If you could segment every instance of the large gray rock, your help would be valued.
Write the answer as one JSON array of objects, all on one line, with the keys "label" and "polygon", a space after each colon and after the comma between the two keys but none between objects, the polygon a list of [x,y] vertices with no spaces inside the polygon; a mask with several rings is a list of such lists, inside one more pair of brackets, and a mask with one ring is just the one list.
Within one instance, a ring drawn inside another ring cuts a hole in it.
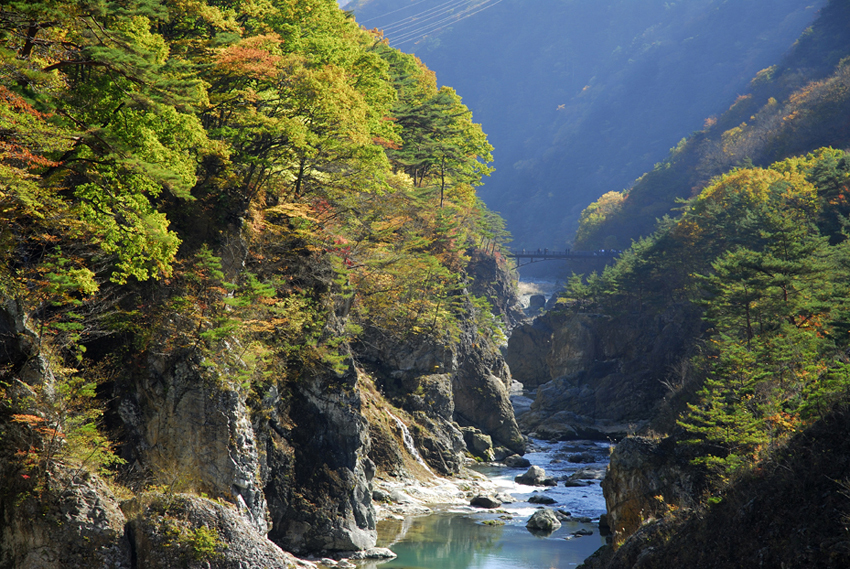
[{"label": "large gray rock", "polygon": [[107,567],[117,569],[129,569],[133,566],[131,560],[131,547],[125,535],[126,520],[113,494],[99,478],[73,469],[54,469],[50,488],[40,494],[33,491],[17,471],[13,477],[7,468],[1,468],[5,487],[0,495],[0,566],[19,569],[76,569],[80,567]]},{"label": "large gray rock", "polygon": [[528,502],[533,504],[550,505],[556,503],[556,500],[553,498],[544,494],[537,493],[528,498]]},{"label": "large gray rock", "polygon": [[376,545],[375,514],[370,483],[375,473],[375,466],[369,458],[370,442],[368,424],[361,413],[362,400],[354,373],[343,377],[317,377],[299,384],[287,399],[278,398],[276,409],[272,414],[265,444],[268,467],[268,478],[265,490],[273,526],[269,534],[270,539],[285,549],[296,553],[320,551],[348,551],[372,548]]},{"label": "large gray rock", "polygon": [[[619,443],[612,454],[605,477],[602,481],[608,515],[607,521],[612,530],[621,536],[629,535],[636,530],[645,519],[654,516],[662,517],[666,512],[669,504],[680,506],[691,505],[693,497],[700,494],[704,481],[690,465],[689,458],[672,438],[654,440],[642,437],[628,437]],[[657,500],[657,496],[663,496],[663,500]]]},{"label": "large gray rock", "polygon": [[461,429],[467,448],[472,455],[488,461],[494,460],[494,455],[492,441],[491,437],[482,433],[473,427],[462,427]]},{"label": "large gray rock", "polygon": [[544,508],[537,511],[533,514],[527,523],[526,527],[530,530],[538,532],[551,533],[561,527],[561,523],[558,519],[554,511],[548,508]]},{"label": "large gray rock", "polygon": [[472,506],[490,509],[497,508],[502,505],[502,502],[496,498],[492,496],[484,495],[477,495],[471,500],[470,505]]},{"label": "large gray rock", "polygon": [[505,466],[518,468],[531,466],[530,461],[523,457],[516,454],[511,455],[504,459]]}]

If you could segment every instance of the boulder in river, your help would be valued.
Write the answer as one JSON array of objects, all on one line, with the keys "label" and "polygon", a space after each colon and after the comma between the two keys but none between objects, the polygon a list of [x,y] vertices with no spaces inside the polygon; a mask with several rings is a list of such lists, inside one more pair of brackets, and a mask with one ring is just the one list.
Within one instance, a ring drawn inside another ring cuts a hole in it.
[{"label": "boulder in river", "polygon": [[550,533],[561,527],[561,523],[558,519],[552,509],[545,508],[535,512],[528,521],[526,527],[532,531],[546,532]]},{"label": "boulder in river", "polygon": [[549,496],[543,494],[537,493],[533,495],[528,499],[529,503],[546,505],[550,505],[556,503],[556,500]]},{"label": "boulder in river", "polygon": [[528,467],[532,465],[529,460],[517,454],[513,454],[504,459],[505,465],[509,467]]},{"label": "boulder in river", "polygon": [[549,486],[554,486],[558,483],[553,478],[547,477],[544,469],[538,466],[531,466],[525,473],[515,477],[515,482],[526,485]]},{"label": "boulder in river", "polygon": [[473,506],[491,509],[501,506],[502,502],[492,496],[484,495],[477,495],[471,500],[470,505]]}]

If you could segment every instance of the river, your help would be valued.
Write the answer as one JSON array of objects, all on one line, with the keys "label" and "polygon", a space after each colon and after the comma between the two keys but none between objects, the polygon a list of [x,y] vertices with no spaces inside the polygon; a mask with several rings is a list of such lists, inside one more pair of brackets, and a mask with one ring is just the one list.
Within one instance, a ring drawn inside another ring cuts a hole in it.
[{"label": "river", "polygon": [[[597,478],[577,483],[587,486],[565,487],[563,481],[556,487],[532,487],[515,483],[513,478],[528,468],[510,468],[502,466],[480,466],[476,468],[494,483],[499,491],[512,495],[518,501],[504,504],[495,511],[468,507],[435,508],[435,513],[424,516],[385,520],[378,524],[379,546],[389,548],[399,556],[391,561],[360,563],[360,567],[367,569],[558,569],[574,567],[605,543],[597,528],[598,517],[606,511],[598,478],[606,466],[609,449],[607,444],[584,441],[550,443],[532,440],[532,451],[524,455],[530,462],[545,469],[548,475],[558,478],[568,478],[582,469],[587,476]],[[571,521],[564,521],[559,529],[547,536],[533,534],[524,527],[529,518],[539,506],[527,500],[538,492],[556,501],[547,507],[571,514]],[[581,530],[592,535],[576,535]]]}]

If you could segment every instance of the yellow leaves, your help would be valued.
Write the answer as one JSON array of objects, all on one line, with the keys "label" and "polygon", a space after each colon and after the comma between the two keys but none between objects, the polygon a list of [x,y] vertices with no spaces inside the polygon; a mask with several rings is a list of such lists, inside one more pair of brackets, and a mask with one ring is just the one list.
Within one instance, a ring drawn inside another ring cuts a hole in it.
[{"label": "yellow leaves", "polygon": [[285,203],[265,209],[264,212],[267,214],[276,214],[288,217],[295,217],[316,223],[318,223],[318,220],[315,216],[315,212],[313,208],[310,204],[302,203]]},{"label": "yellow leaves", "polygon": [[743,134],[748,125],[744,122],[737,126],[722,133],[721,138],[724,152],[731,153],[733,145],[736,143]]},{"label": "yellow leaves", "polygon": [[176,20],[184,18],[188,21],[194,22],[200,21],[219,31],[223,31],[236,32],[240,31],[240,27],[233,17],[233,13],[229,11],[224,12],[218,7],[209,5],[205,0],[170,0],[169,5],[170,12],[172,13],[172,20]]},{"label": "yellow leaves", "polygon": [[149,18],[139,15],[128,18],[119,20],[115,27],[129,36],[135,43],[153,56],[153,60],[158,64],[164,64],[168,59],[170,50],[162,36],[151,32],[151,22]]},{"label": "yellow leaves", "polygon": [[816,188],[798,173],[789,171],[782,172],[770,169],[752,168],[750,169],[739,169],[721,177],[699,195],[691,208],[692,215],[704,213],[709,203],[724,207],[731,207],[733,203],[738,207],[751,207],[767,202],[772,195],[778,197],[774,190],[778,188],[782,189],[781,196],[786,199],[793,198],[810,205],[816,199]]},{"label": "yellow leaves", "polygon": [[580,225],[576,238],[579,243],[586,237],[594,233],[597,227],[604,223],[609,217],[614,216],[621,210],[626,198],[625,193],[612,191],[604,194],[595,202],[591,204],[581,213],[580,220]]}]

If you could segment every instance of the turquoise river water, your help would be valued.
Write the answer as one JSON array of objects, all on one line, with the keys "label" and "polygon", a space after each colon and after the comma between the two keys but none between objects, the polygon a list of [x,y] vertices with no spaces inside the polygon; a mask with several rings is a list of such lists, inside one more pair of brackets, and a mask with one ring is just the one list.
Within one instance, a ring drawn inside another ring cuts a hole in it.
[{"label": "turquoise river water", "polygon": [[[547,488],[518,485],[512,480],[528,468],[482,467],[480,471],[496,483],[500,491],[511,494],[517,501],[503,506],[497,510],[484,510],[473,508],[451,508],[426,516],[379,522],[379,546],[390,548],[399,556],[391,561],[359,564],[362,569],[566,569],[576,566],[606,542],[599,534],[597,522],[606,509],[598,479],[583,487],[565,487],[561,481],[557,487]],[[569,476],[582,468],[601,471],[607,463],[608,444],[586,442],[547,443],[534,440],[537,451],[525,455],[533,464],[543,467],[549,475],[557,477]],[[527,502],[528,498],[539,491],[557,501],[546,507],[569,512],[574,517],[591,518],[590,522],[568,521],[549,536],[531,534],[525,526],[530,516],[540,506]],[[580,453],[594,457],[592,462],[572,463],[568,458]],[[580,530],[592,531],[592,535],[574,536]]]}]

